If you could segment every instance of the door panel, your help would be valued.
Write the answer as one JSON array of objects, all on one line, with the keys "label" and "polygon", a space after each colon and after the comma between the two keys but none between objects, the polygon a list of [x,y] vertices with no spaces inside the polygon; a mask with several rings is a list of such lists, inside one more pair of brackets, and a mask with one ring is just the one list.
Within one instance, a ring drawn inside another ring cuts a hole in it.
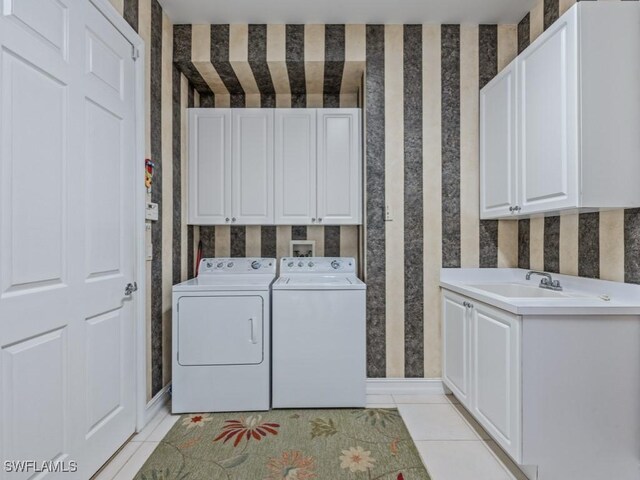
[{"label": "door panel", "polygon": [[463,403],[468,404],[469,382],[469,358],[468,354],[469,342],[469,322],[467,309],[463,304],[464,298],[449,292],[444,292],[442,297],[443,335],[443,377],[447,385]]},{"label": "door panel", "polygon": [[263,305],[261,297],[235,296],[228,297],[220,296],[210,297],[182,297],[178,302],[178,361],[180,365],[237,365],[260,364],[263,360]]},{"label": "door panel", "polygon": [[317,160],[318,216],[318,221],[323,224],[361,224],[361,188],[360,125],[360,111],[356,109],[318,109],[318,156]]},{"label": "door panel", "polygon": [[43,44],[60,54],[60,57],[67,59],[69,9],[65,2],[58,0],[4,0],[5,15],[12,15],[18,21],[28,28],[31,34],[40,39]]},{"label": "door panel", "polygon": [[233,123],[232,134],[233,138],[232,159],[232,223],[239,224],[268,224],[274,222],[273,195],[274,172],[273,141],[273,111],[269,109],[239,109],[232,112]]},{"label": "door panel", "polygon": [[231,221],[231,109],[191,109],[189,113],[189,150],[189,200],[188,204],[189,224],[224,224]]},{"label": "door panel", "polygon": [[518,60],[520,95],[519,103],[520,161],[520,185],[522,214],[577,206],[578,199],[577,130],[578,126],[577,97],[578,93],[577,78],[577,31],[575,17],[571,16],[557,23],[544,33],[534,48],[528,49]]},{"label": "door panel", "polygon": [[480,122],[481,146],[480,190],[481,194],[481,212],[482,218],[502,217],[512,214],[510,208],[517,204],[516,189],[517,180],[516,171],[516,63],[515,60],[481,91],[481,118]]},{"label": "door panel", "polygon": [[316,109],[275,109],[275,223],[284,225],[301,224],[309,224],[316,221]]}]

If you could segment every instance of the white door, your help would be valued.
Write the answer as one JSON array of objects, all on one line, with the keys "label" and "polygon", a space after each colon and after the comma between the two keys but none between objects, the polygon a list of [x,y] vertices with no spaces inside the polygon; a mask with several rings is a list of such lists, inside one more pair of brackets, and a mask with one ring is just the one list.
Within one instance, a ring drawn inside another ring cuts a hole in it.
[{"label": "white door", "polygon": [[481,217],[485,219],[503,217],[514,213],[514,208],[517,202],[516,149],[516,62],[514,61],[482,89],[480,95],[480,166]]},{"label": "white door", "polygon": [[472,411],[479,421],[502,447],[516,459],[520,458],[521,447],[520,443],[521,421],[521,397],[520,326],[520,317],[474,302],[472,309],[472,353],[473,377]]},{"label": "white door", "polygon": [[284,225],[305,224],[315,223],[317,217],[316,208],[316,109],[275,109],[275,223]]},{"label": "white door", "polygon": [[189,223],[199,225],[231,223],[231,178],[232,174],[231,161],[231,109],[189,109],[189,149],[188,172],[189,186],[188,219]]},{"label": "white door", "polygon": [[443,342],[443,379],[448,388],[452,390],[458,399],[467,406],[469,402],[469,331],[470,321],[466,298],[448,291],[443,291],[442,298]]},{"label": "white door", "polygon": [[360,224],[362,220],[362,195],[361,174],[362,166],[360,142],[360,109],[317,109],[318,122],[317,189],[318,193],[317,202],[317,221],[322,224],[334,225],[341,224]]},{"label": "white door", "polygon": [[572,14],[563,16],[562,21],[557,22],[542,35],[518,58],[519,119],[520,205],[522,214],[547,211],[578,206],[578,122],[577,99],[578,95],[577,66],[578,53],[576,16],[578,10],[574,9]]},{"label": "white door", "polygon": [[272,224],[274,220],[274,211],[273,186],[274,182],[273,129],[273,109],[234,109],[232,115],[232,215],[231,224],[256,225]]},{"label": "white door", "polygon": [[[125,283],[133,282],[134,202],[134,66],[130,45],[89,2],[69,0],[6,1],[0,19],[0,373],[2,385],[0,392],[0,456],[3,460],[78,461],[77,478],[88,478],[134,431],[134,396],[133,355],[134,321],[132,301],[124,296]],[[30,478],[34,472],[8,475],[2,468],[1,478]]]}]

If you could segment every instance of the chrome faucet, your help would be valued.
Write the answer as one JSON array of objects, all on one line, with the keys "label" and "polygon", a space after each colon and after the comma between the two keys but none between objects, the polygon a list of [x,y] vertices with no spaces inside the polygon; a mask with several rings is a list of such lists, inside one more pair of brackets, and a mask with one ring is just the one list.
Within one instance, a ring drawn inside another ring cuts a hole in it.
[{"label": "chrome faucet", "polygon": [[542,288],[551,290],[556,291],[562,291],[563,289],[558,280],[554,280],[550,274],[545,272],[535,271],[531,270],[526,275],[526,280],[530,280],[532,275],[539,275],[543,277],[540,282],[539,287]]}]

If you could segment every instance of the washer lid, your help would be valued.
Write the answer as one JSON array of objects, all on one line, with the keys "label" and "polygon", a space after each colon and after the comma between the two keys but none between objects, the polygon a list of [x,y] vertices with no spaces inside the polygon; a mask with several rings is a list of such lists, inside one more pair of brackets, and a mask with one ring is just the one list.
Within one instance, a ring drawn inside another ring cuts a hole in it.
[{"label": "washer lid", "polygon": [[274,279],[271,275],[234,274],[232,275],[202,275],[173,286],[173,292],[192,291],[260,291],[269,290],[270,286]]},{"label": "washer lid", "polygon": [[336,275],[318,275],[320,274],[305,275],[295,274],[297,275],[284,276],[280,277],[273,285],[273,290],[361,290],[366,289],[366,285],[361,280],[354,276]]}]

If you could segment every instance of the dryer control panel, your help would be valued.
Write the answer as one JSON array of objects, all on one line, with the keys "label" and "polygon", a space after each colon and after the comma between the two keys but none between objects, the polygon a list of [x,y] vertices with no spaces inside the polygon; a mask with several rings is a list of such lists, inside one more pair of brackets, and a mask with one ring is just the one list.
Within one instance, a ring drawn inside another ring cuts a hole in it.
[{"label": "dryer control panel", "polygon": [[307,274],[311,273],[326,274],[351,274],[355,275],[356,271],[356,262],[354,258],[346,257],[285,257],[280,260],[280,275],[288,274],[303,273]]},{"label": "dryer control panel", "polygon": [[268,274],[275,275],[276,269],[276,259],[272,258],[248,257],[250,258],[203,258],[200,262],[198,272],[198,276],[202,275],[231,274],[245,274],[249,273],[256,274]]}]

